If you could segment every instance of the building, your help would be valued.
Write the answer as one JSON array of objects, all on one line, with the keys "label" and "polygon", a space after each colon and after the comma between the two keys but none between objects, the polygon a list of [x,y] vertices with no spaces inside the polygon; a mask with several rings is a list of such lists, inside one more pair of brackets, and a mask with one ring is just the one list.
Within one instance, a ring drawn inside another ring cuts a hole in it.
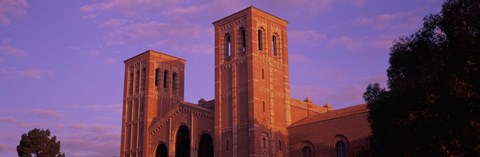
[{"label": "building", "polygon": [[186,60],[151,50],[145,52],[124,61],[125,65],[125,75],[122,124],[121,157],[149,157],[168,156],[172,157],[199,156],[236,157],[259,156],[353,156],[367,145],[367,138],[370,132],[367,116],[366,105],[359,105],[333,111],[329,104],[321,106],[314,104],[310,99],[300,100],[290,97],[288,57],[287,26],[289,22],[254,7],[249,7],[236,13],[214,22],[215,32],[215,96],[213,100],[200,99],[197,103],[184,102],[184,67]]}]

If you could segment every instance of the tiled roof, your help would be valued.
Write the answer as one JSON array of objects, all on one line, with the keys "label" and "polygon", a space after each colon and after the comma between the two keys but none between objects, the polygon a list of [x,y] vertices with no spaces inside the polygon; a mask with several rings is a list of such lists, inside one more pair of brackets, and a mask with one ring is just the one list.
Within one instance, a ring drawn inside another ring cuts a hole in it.
[{"label": "tiled roof", "polygon": [[365,104],[359,104],[361,105],[357,105],[340,109],[317,114],[309,117],[307,117],[289,126],[290,127],[295,127],[313,123],[323,121],[334,119],[335,119],[348,116],[355,115],[367,112],[367,105]]}]

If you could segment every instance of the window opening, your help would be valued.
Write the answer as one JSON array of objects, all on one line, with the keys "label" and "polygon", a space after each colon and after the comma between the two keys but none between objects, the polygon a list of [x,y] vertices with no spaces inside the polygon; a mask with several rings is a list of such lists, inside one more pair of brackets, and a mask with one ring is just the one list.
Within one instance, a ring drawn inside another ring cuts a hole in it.
[{"label": "window opening", "polygon": [[263,34],[262,30],[259,30],[257,31],[258,35],[258,50],[262,50],[262,32]]},{"label": "window opening", "polygon": [[225,36],[226,48],[225,57],[230,57],[231,55],[231,47],[232,49],[230,34],[227,33]]},{"label": "window opening", "polygon": [[172,75],[172,87],[175,91],[177,88],[177,74],[175,71]]},{"label": "window opening", "polygon": [[346,157],[345,143],[343,141],[339,141],[336,143],[336,147],[337,157]]},{"label": "window opening", "polygon": [[158,76],[159,78],[159,73],[160,69],[158,68],[156,68],[155,71],[155,78],[154,82],[155,86],[158,86],[159,81],[158,78],[159,80]]},{"label": "window opening", "polygon": [[168,70],[165,70],[164,73],[164,81],[163,79],[164,83],[163,86],[164,84],[164,88],[167,88],[168,86],[168,80],[167,82],[168,76]]},{"label": "window opening", "polygon": [[277,55],[277,47],[276,49],[277,45],[276,47],[277,40],[275,35],[273,36],[272,37],[272,55],[275,56]]},{"label": "window opening", "polygon": [[242,38],[242,52],[245,52],[246,50],[246,32],[243,26],[242,28],[241,26],[240,30]]},{"label": "window opening", "polygon": [[265,101],[262,101],[263,108],[263,112],[265,112]]}]

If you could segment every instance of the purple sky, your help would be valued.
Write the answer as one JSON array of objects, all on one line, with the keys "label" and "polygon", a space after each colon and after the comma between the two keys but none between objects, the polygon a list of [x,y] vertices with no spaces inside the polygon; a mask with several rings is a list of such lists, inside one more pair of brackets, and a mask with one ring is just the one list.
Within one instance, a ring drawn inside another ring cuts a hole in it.
[{"label": "purple sky", "polygon": [[212,22],[252,5],[289,21],[288,30],[289,46],[291,95],[299,100],[309,96],[316,104],[322,105],[328,102],[336,109],[363,103],[362,94],[369,83],[378,82],[385,86],[389,49],[396,38],[409,35],[421,27],[423,17],[428,14],[440,12],[442,0],[277,0],[273,1],[261,0],[131,0],[76,1],[54,0],[46,1],[0,0],[0,156],[16,156],[16,150],[21,134],[35,128],[49,128],[62,143],[62,151],[71,157],[107,157],[119,154],[124,60],[148,49],[152,49],[186,59],[186,73],[185,100],[191,102],[197,102],[200,98],[213,99],[214,54]]}]

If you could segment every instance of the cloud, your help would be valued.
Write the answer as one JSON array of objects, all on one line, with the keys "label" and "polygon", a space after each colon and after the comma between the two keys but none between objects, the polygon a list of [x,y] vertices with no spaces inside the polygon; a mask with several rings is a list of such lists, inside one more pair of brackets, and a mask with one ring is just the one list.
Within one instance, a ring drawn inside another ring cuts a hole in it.
[{"label": "cloud", "polygon": [[41,118],[60,118],[61,116],[61,114],[57,111],[53,110],[39,109],[35,109],[28,112],[28,114],[31,114],[37,116]]},{"label": "cloud", "polygon": [[29,69],[17,71],[15,73],[19,76],[27,78],[37,79],[41,79],[42,78],[46,75],[49,76],[53,75],[53,72],[49,70],[44,70],[35,68],[33,69]]},{"label": "cloud", "polygon": [[100,55],[100,51],[98,50],[90,50],[86,51],[83,51],[79,53],[86,56],[90,56],[95,57]]},{"label": "cloud", "polygon": [[2,144],[0,144],[0,154],[3,154],[8,152],[11,151],[11,150],[8,145]]},{"label": "cloud", "polygon": [[86,109],[92,111],[107,111],[109,112],[114,111],[120,113],[121,113],[123,108],[123,104],[121,103],[117,103],[119,104],[112,104],[94,105],[81,105],[75,104],[70,106],[73,108]]},{"label": "cloud", "polygon": [[117,59],[113,58],[108,58],[104,59],[104,62],[107,64],[112,64],[117,63]]},{"label": "cloud", "polygon": [[9,123],[14,123],[18,121],[14,118],[10,117],[0,117],[0,122]]},{"label": "cloud", "polygon": [[54,74],[53,71],[49,70],[45,70],[37,68],[33,68],[29,69],[19,70],[15,68],[4,68],[0,67],[0,80],[8,79],[23,78],[40,79],[41,79],[46,76],[51,76]]},{"label": "cloud", "polygon": [[80,9],[81,12],[87,15],[95,15],[101,12],[108,11],[112,11],[119,12],[125,15],[130,16],[137,16],[147,12],[154,13],[159,10],[164,10],[171,9],[175,7],[183,2],[183,0],[111,0],[107,2],[98,3],[82,6]]},{"label": "cloud", "polygon": [[289,39],[300,42],[309,42],[315,44],[325,39],[326,37],[326,35],[325,35],[313,30],[292,30],[288,32],[289,34]]},{"label": "cloud", "polygon": [[387,13],[371,16],[367,16],[358,18],[354,20],[353,20],[352,24],[362,26],[369,26],[377,30],[397,30],[410,29],[414,28],[420,24],[422,23],[421,18],[414,15],[414,12],[397,12],[395,13]]},{"label": "cloud", "polygon": [[125,24],[129,21],[125,19],[111,18],[112,19],[108,19],[104,21],[101,25],[101,26],[108,27],[112,27],[125,25]]},{"label": "cloud", "polygon": [[27,4],[26,0],[1,0],[0,3],[0,23],[4,25],[8,25],[11,23],[10,18],[10,16],[21,16],[26,14],[27,13],[28,3]]},{"label": "cloud", "polygon": [[174,8],[170,10],[164,11],[162,14],[166,16],[175,16],[190,15],[192,14],[201,12],[206,10],[207,8],[208,10],[208,5],[204,4],[202,5],[194,6],[184,7],[180,7]]},{"label": "cloud", "polygon": [[106,125],[94,125],[76,124],[71,126],[72,132],[68,134],[59,138],[62,143],[62,149],[67,155],[72,156],[100,157],[109,156],[118,156],[120,149],[120,128],[116,126]]},{"label": "cloud", "polygon": [[3,54],[9,56],[13,56],[17,57],[26,56],[27,53],[24,50],[13,47],[11,43],[11,39],[5,39],[1,42],[0,47],[0,54]]},{"label": "cloud", "polygon": [[295,64],[305,63],[309,61],[309,59],[305,56],[299,54],[291,53],[289,55],[289,62]]}]

